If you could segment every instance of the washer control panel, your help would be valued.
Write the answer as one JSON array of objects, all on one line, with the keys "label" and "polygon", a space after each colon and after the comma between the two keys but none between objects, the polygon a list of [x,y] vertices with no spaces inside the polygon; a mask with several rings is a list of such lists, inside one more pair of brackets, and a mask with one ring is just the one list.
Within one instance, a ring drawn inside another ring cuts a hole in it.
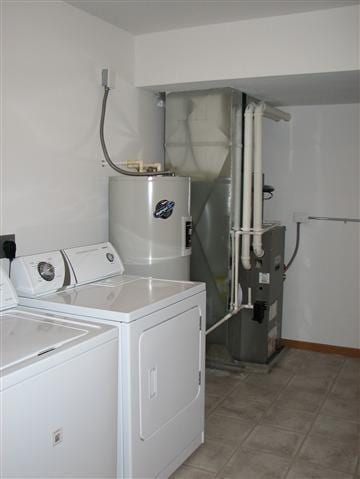
[{"label": "washer control panel", "polygon": [[75,285],[75,279],[70,266],[64,254],[60,251],[45,253],[35,255],[19,257],[14,260],[11,271],[11,279],[19,296],[34,297],[53,292],[63,288],[71,287]]},{"label": "washer control panel", "polygon": [[47,262],[41,261],[40,263],[39,261],[37,268],[40,275],[45,281],[50,281],[54,280],[55,276],[55,268],[52,264]]},{"label": "washer control panel", "polygon": [[18,304],[18,299],[14,288],[7,274],[4,269],[0,265],[0,311],[14,307]]}]

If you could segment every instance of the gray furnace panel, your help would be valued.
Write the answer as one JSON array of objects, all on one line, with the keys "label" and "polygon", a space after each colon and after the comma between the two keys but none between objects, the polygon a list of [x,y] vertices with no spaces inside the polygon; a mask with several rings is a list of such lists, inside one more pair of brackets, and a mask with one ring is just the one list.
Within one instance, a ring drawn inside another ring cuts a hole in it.
[{"label": "gray furnace panel", "polygon": [[240,282],[244,289],[245,301],[247,301],[247,288],[252,287],[252,300],[265,308],[263,317],[261,321],[257,321],[252,310],[243,310],[233,319],[229,321],[229,339],[228,348],[232,358],[238,361],[253,362],[268,364],[281,347],[280,343],[282,326],[283,291],[285,226],[279,226],[263,234],[263,246],[265,253],[263,257],[258,259],[252,253],[251,257],[252,267],[249,272],[240,267]]}]

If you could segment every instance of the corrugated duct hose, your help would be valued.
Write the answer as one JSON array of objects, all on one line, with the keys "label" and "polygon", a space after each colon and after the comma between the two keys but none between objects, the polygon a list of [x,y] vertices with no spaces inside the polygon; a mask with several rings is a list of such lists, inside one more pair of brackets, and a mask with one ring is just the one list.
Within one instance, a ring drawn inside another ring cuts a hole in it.
[{"label": "corrugated duct hose", "polygon": [[117,172],[124,175],[131,176],[174,176],[174,173],[169,171],[155,172],[135,172],[126,170],[119,167],[112,161],[108,152],[105,141],[104,136],[104,126],[106,113],[106,109],[107,101],[110,89],[107,85],[104,88],[104,94],[103,98],[101,115],[100,126],[100,139],[103,152],[105,159],[110,167]]}]

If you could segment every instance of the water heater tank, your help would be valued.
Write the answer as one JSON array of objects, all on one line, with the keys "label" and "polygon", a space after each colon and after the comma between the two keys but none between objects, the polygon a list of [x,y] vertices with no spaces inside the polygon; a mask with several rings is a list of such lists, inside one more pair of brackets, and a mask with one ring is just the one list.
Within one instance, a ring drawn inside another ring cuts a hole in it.
[{"label": "water heater tank", "polygon": [[188,280],[190,273],[190,262],[192,223],[190,215],[190,177],[168,177],[164,176],[144,177],[116,176],[109,179],[109,239],[119,253],[123,261],[126,273],[130,274],[177,280]]}]

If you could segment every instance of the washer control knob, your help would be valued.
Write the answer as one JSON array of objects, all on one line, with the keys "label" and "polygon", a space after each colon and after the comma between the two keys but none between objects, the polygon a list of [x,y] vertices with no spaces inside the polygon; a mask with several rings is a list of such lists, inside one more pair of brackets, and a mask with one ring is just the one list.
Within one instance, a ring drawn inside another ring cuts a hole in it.
[{"label": "washer control knob", "polygon": [[55,275],[55,267],[50,263],[42,261],[43,262],[39,262],[37,268],[38,272],[42,279],[46,281],[51,281],[54,279]]},{"label": "washer control knob", "polygon": [[109,262],[113,263],[114,261],[114,255],[111,253],[106,253],[106,256]]}]

